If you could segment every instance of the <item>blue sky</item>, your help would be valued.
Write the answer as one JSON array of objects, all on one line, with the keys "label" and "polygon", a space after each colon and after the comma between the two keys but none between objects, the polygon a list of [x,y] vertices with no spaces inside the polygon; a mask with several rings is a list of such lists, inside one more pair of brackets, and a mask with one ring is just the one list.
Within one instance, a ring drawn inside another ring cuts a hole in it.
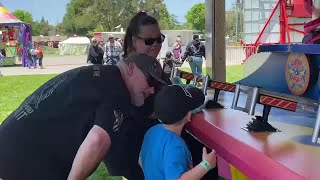
[{"label": "blue sky", "polygon": [[[1,3],[11,11],[14,11],[18,9],[23,9],[28,11],[32,13],[34,20],[40,20],[42,16],[49,21],[50,24],[55,24],[62,21],[62,18],[65,12],[65,6],[71,0],[1,0]],[[201,2],[205,2],[205,0],[164,0],[170,13],[177,15],[179,22],[184,22],[185,20],[184,16],[189,9],[195,4]],[[235,0],[226,0],[226,9],[230,8]]]}]

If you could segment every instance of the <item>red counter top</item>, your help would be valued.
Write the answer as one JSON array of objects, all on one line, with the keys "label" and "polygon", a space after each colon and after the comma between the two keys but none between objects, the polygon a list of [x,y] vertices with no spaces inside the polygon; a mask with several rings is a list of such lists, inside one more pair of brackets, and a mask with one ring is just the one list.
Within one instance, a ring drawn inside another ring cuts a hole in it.
[{"label": "red counter top", "polygon": [[301,144],[293,139],[295,136],[308,135],[312,135],[312,129],[305,127],[277,122],[269,122],[274,126],[281,130],[281,132],[269,133],[250,133],[242,129],[252,118],[246,113],[229,109],[215,109],[213,110],[206,110],[199,114],[193,115],[191,123],[187,125],[187,130],[210,148],[215,149],[217,153],[224,159],[233,165],[253,180],[269,179],[276,180],[276,179],[283,180],[320,179],[320,147]]}]

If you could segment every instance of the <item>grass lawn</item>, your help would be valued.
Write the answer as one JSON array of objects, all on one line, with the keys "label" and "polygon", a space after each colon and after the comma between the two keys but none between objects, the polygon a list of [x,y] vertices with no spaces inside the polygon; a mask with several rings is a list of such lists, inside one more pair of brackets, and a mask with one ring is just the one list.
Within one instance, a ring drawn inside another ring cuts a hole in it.
[{"label": "grass lawn", "polygon": [[[0,77],[0,123],[14,110],[22,103],[25,98],[44,83],[55,76],[54,74],[50,75],[37,75],[15,76],[5,76]],[[103,165],[105,164],[101,164],[96,171],[88,180],[122,180],[122,178],[116,177],[110,177],[105,169],[107,168]]]},{"label": "grass lawn", "polygon": [[0,77],[0,122],[9,115],[12,111],[18,107],[25,98],[44,83],[56,75],[31,75],[33,76],[27,75],[29,76],[4,76]]},{"label": "grass lawn", "polygon": [[[243,75],[243,65],[233,65],[231,66],[227,66],[226,69],[226,81],[231,83],[234,82],[238,81],[238,80],[242,79]],[[186,67],[180,69],[186,71],[188,72],[191,72],[191,69]],[[206,74],[206,70],[207,69],[203,68],[203,74]]]},{"label": "grass lawn", "polygon": [[[0,77],[0,123],[14,110],[22,103],[25,98],[44,83],[56,75],[37,75],[15,76],[4,76]],[[240,64],[236,66],[227,66],[227,82],[234,82],[242,78],[243,74],[243,68]],[[102,163],[93,175],[88,180],[122,180],[118,177],[110,177],[107,172],[105,167]],[[190,71],[190,68],[184,68],[185,71]]]}]

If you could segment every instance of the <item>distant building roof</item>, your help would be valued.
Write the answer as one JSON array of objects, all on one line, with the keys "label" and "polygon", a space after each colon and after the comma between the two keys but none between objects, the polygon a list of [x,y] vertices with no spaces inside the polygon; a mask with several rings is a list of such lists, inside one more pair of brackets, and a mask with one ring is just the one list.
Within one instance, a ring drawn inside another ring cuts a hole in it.
[{"label": "distant building roof", "polygon": [[60,42],[65,40],[69,38],[66,36],[32,36],[32,40],[35,42],[40,42],[53,41]]}]

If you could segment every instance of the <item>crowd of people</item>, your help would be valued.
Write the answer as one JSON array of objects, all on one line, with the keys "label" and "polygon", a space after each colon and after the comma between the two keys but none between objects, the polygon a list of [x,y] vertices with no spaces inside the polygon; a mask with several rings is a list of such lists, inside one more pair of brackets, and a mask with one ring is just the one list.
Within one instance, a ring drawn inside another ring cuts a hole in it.
[{"label": "crowd of people", "polygon": [[172,72],[172,68],[181,66],[186,60],[189,63],[192,73],[198,77],[202,75],[202,67],[203,61],[205,58],[205,45],[200,41],[199,36],[200,35],[195,34],[194,36],[193,34],[193,39],[186,47],[186,49],[182,56],[182,44],[180,36],[176,39],[176,43],[173,45],[173,49],[171,53],[171,51],[166,52],[166,55],[164,59],[163,66],[164,73],[165,73],[167,77],[170,77]]},{"label": "crowd of people", "polygon": [[44,55],[43,50],[39,45],[38,43],[34,43],[34,44],[27,48],[27,66],[29,69],[34,68],[39,68],[44,69],[43,64],[43,59]]},{"label": "crowd of people", "polygon": [[[202,76],[202,65],[205,58],[205,45],[201,42],[198,34],[195,34],[192,41],[187,45],[184,54],[182,51],[182,47],[183,45],[181,40],[181,36],[178,36],[175,43],[173,45],[172,51],[167,51],[163,63],[163,68],[165,75],[169,78],[171,73],[174,66],[180,66],[186,61],[189,63],[192,73],[198,76]],[[106,44],[102,41],[99,42],[94,38],[91,39],[91,43],[89,49],[87,60],[87,63],[95,64],[116,65],[124,55],[124,49],[123,44],[124,46],[123,40],[119,38],[115,38],[113,34],[109,34]],[[159,41],[164,41],[165,36],[161,34]],[[160,60],[159,55],[159,51],[156,57]],[[147,38],[147,42],[149,42]]]},{"label": "crowd of people", "polygon": [[[26,47],[27,58],[27,62],[26,66],[30,69],[32,69],[39,68],[44,69],[43,63],[43,59],[44,55],[43,50],[37,43],[34,43],[34,45],[32,45],[27,48]],[[6,53],[5,49],[1,49],[0,52],[0,67],[2,67],[4,63],[4,59],[6,58]],[[17,51],[18,57],[20,53],[21,55],[21,48],[17,48]],[[3,76],[1,72],[0,70],[0,76]]]},{"label": "crowd of people", "polygon": [[103,40],[99,42],[94,38],[91,39],[91,43],[89,49],[87,61],[87,63],[96,64],[115,65],[120,61],[120,58],[123,52],[123,40],[119,38],[115,38],[113,34],[109,34],[107,42],[104,44]]},{"label": "crowd of people", "polygon": [[[192,136],[184,129],[184,125],[192,119],[192,110],[204,104],[204,95],[200,89],[194,88],[186,88],[180,85],[173,85],[156,58],[160,51],[165,37],[161,33],[158,21],[144,12],[139,12],[131,20],[127,29],[122,45],[110,34],[109,42],[103,46],[93,39],[89,52],[88,59],[94,65],[77,68],[63,73],[48,81],[33,93],[11,114],[4,121],[0,126],[0,178],[5,180],[28,179],[49,179],[56,180],[63,179],[76,180],[85,179],[92,174],[100,163],[104,162],[111,176],[123,176],[130,180],[185,179],[218,179],[215,151],[208,148]],[[185,54],[181,57],[182,61],[192,57],[189,63],[197,61],[203,51],[196,48],[202,45],[194,38],[195,43],[190,43]],[[190,54],[191,50],[200,54]]]}]

